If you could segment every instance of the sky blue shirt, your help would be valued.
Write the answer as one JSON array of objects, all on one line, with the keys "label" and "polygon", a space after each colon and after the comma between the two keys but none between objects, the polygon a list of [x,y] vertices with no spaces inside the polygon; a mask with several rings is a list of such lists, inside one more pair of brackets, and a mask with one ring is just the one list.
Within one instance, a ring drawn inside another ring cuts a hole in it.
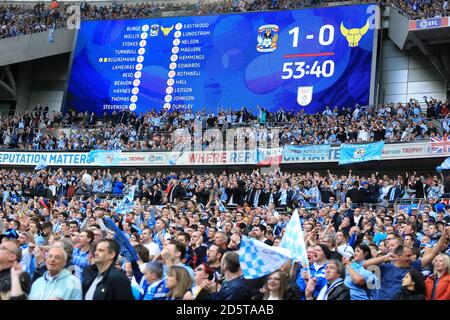
[{"label": "sky blue shirt", "polygon": [[[348,271],[346,271],[346,277],[344,283],[350,290],[351,300],[370,300],[365,289],[366,286],[361,287],[355,284],[352,280]],[[364,278],[367,284],[374,282],[375,275],[371,272],[365,269],[363,266],[364,261],[360,262],[353,261],[350,267],[357,273]]]},{"label": "sky blue shirt", "polygon": [[410,269],[421,270],[421,260],[419,259],[413,262],[410,268],[400,268],[396,267],[392,262],[384,263],[379,265],[381,273],[381,286],[379,292],[379,300],[393,300],[396,294],[401,290],[402,284],[402,279]]}]

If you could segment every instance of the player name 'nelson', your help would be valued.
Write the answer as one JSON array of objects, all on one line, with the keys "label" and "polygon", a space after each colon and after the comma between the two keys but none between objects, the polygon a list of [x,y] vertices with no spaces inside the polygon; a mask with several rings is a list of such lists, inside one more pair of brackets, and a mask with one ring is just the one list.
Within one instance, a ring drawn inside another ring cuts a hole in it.
[{"label": "player name 'nelson'", "polygon": [[209,36],[211,33],[211,31],[207,30],[209,31],[190,31],[182,32],[182,36],[184,37],[189,36]]}]

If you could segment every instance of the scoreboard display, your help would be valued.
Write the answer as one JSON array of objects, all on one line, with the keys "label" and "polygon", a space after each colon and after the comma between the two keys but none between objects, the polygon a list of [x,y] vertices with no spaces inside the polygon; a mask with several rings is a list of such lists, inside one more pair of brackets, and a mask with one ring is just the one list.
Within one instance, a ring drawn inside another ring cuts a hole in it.
[{"label": "scoreboard display", "polygon": [[261,107],[273,112],[280,109],[297,111],[304,108],[307,114],[321,111],[327,106],[352,107],[356,104],[368,104],[371,85],[372,56],[374,51],[375,5],[354,5],[296,10],[214,15],[143,19],[83,21],[77,35],[71,63],[71,70],[64,107],[101,114],[124,109],[142,113],[155,109],[204,111],[211,113],[221,109],[240,110],[243,106],[254,113]]}]

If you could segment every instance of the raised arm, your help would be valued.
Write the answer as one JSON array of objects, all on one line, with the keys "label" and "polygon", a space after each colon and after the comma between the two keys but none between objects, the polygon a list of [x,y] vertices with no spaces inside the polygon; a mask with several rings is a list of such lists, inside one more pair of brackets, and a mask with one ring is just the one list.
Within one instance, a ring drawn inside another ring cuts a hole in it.
[{"label": "raised arm", "polygon": [[450,232],[450,227],[446,227],[440,238],[437,243],[433,247],[426,251],[421,259],[420,258],[422,267],[424,267],[428,265],[434,258],[434,257],[438,255],[441,250],[442,250],[444,245],[449,238]]}]

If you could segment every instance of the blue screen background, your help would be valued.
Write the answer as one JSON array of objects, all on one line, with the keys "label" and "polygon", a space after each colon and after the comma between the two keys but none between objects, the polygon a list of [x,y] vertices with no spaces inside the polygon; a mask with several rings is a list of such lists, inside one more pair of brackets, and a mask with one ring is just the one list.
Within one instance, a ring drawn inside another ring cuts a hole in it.
[{"label": "blue screen background", "polygon": [[[149,19],[82,21],[72,56],[72,65],[65,106],[81,112],[87,111],[104,114],[103,105],[112,104],[111,99],[114,80],[125,80],[120,76],[123,71],[113,71],[110,63],[99,63],[99,57],[114,57],[114,49],[127,49],[120,46],[127,27],[148,24],[156,24],[167,27],[180,23],[209,23],[210,28],[197,30],[211,30],[211,36],[199,37],[205,59],[201,63],[201,77],[186,78],[195,98],[193,111],[216,112],[219,108],[239,110],[244,106],[249,110],[256,112],[258,104],[270,111],[275,111],[282,107],[286,110],[304,110],[308,113],[320,112],[327,106],[352,107],[356,104],[367,104],[369,100],[374,29],[370,28],[360,41],[358,47],[351,48],[339,28],[342,21],[347,28],[361,28],[369,18],[368,5],[359,5],[272,12],[258,12],[209,16],[197,16]],[[174,29],[166,38],[160,30],[158,37],[148,37],[136,110],[137,113],[162,109],[166,92]],[[302,61],[309,65],[331,59],[336,63],[334,75],[328,78],[309,75],[297,80],[292,78],[287,80],[281,79],[283,63]],[[259,26],[273,24],[280,26],[277,49],[269,53],[257,52],[256,47]],[[318,39],[320,27],[326,24],[333,24],[335,32],[333,44],[326,46],[320,45]],[[313,100],[308,106],[302,107],[297,102],[297,90],[298,86],[313,86]],[[284,58],[285,54],[315,53],[334,52],[334,56]],[[292,36],[287,33],[296,26],[300,27],[298,48],[292,48]],[[305,39],[308,34],[314,35],[314,40]]]}]

